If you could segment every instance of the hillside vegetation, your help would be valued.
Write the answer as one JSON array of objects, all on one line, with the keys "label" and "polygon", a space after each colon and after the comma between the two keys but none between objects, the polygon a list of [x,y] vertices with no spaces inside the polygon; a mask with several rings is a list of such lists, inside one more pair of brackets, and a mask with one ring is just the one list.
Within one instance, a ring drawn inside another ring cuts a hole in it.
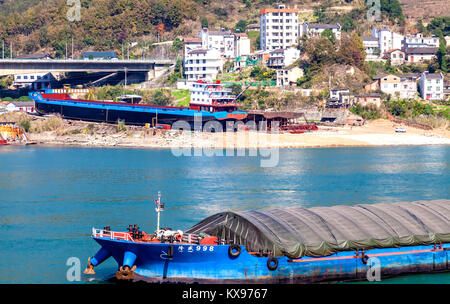
[{"label": "hillside vegetation", "polygon": [[[72,12],[75,1],[59,0],[1,0],[0,5],[0,38],[5,41],[5,55],[10,56],[9,42],[13,43],[13,56],[38,52],[48,52],[53,56],[61,58],[65,56],[67,43],[70,53],[73,36],[76,57],[84,50],[115,50],[120,56],[122,52],[122,45],[131,42],[138,42],[134,51],[155,42],[172,39],[177,36],[195,35],[202,26],[219,29],[223,27],[243,30],[246,25],[259,22],[259,9],[271,7],[275,4],[275,0],[232,0],[228,1],[196,0],[81,0],[80,21],[70,22],[66,16]],[[363,0],[281,0],[276,2],[300,9],[302,20],[325,22],[341,22],[345,31],[357,31],[359,35],[369,30],[372,24],[365,21],[366,9]],[[384,18],[394,24],[405,22],[398,0],[383,1],[382,6]]]}]

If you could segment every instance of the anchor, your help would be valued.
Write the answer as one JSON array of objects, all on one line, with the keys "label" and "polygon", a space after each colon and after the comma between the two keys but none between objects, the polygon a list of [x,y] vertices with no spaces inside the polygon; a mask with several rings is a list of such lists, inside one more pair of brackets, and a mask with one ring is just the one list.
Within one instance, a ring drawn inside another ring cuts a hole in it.
[{"label": "anchor", "polygon": [[119,270],[116,273],[116,279],[121,280],[133,280],[134,278],[134,272],[137,267],[138,266],[134,265],[135,262],[137,257],[134,253],[130,251],[126,251],[124,254],[123,262],[123,266],[120,266]]},{"label": "anchor", "polygon": [[95,274],[94,268],[94,264],[93,266],[90,261],[91,261],[91,260],[90,256],[88,259],[88,263],[86,268],[83,272],[84,274],[88,274],[93,275]]},{"label": "anchor", "polygon": [[134,278],[134,272],[137,267],[135,264],[131,269],[129,266],[125,265],[126,266],[120,266],[119,270],[116,273],[116,279],[119,280],[126,280],[126,281],[135,279]]},{"label": "anchor", "polygon": [[86,274],[94,275],[95,274],[94,267],[100,264],[106,260],[110,257],[111,257],[111,253],[106,249],[102,247],[95,255],[93,258],[89,257],[87,266],[83,273]]}]

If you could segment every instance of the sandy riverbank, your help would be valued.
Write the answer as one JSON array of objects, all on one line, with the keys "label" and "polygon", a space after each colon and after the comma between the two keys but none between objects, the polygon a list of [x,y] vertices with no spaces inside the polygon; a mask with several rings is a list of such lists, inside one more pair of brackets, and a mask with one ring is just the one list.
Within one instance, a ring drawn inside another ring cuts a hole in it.
[{"label": "sandy riverbank", "polygon": [[208,133],[190,132],[145,130],[144,128],[133,128],[123,132],[96,132],[92,134],[74,134],[58,135],[55,131],[29,134],[29,139],[41,145],[60,145],[106,147],[168,148],[221,148],[225,149],[236,148],[272,148],[276,147],[285,148],[300,148],[315,147],[358,146],[407,145],[450,145],[450,131],[443,129],[428,131],[405,126],[406,133],[396,133],[395,128],[400,126],[387,120],[372,121],[361,127],[320,127],[319,131],[300,134],[292,134],[288,133],[272,134],[251,131],[232,133]]}]

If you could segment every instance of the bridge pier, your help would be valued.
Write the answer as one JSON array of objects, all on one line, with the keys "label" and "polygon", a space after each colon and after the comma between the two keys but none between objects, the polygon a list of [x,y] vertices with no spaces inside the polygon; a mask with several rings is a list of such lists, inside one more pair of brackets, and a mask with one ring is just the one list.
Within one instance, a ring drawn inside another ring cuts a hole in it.
[{"label": "bridge pier", "polygon": [[148,82],[155,78],[155,70],[153,69],[154,70],[150,70],[147,72],[146,73],[145,81]]}]

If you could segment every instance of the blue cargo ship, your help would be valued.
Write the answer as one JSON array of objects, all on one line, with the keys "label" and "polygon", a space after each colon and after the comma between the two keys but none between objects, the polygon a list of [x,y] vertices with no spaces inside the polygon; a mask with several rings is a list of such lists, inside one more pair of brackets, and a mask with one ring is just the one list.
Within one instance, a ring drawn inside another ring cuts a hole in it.
[{"label": "blue cargo ship", "polygon": [[89,259],[85,274],[95,274],[94,269],[111,256],[118,264],[116,279],[153,282],[202,283],[305,283],[342,280],[379,280],[383,278],[404,273],[442,272],[447,271],[450,246],[450,200],[423,202],[305,208],[296,208],[220,213],[207,218],[186,231],[159,228],[160,199],[157,203],[158,219],[157,230],[151,234],[140,231],[139,227],[130,225],[127,231],[115,232],[108,227],[92,230],[92,237],[101,247],[97,253]]},{"label": "blue cargo ship", "polygon": [[144,125],[149,124],[153,126],[159,125],[171,125],[178,121],[183,121],[193,125],[196,118],[201,118],[202,125],[209,121],[217,121],[224,125],[226,121],[233,121],[245,119],[247,116],[247,112],[238,110],[239,104],[236,103],[236,96],[231,94],[231,89],[224,88],[219,82],[209,83],[200,80],[193,85],[193,89],[191,93],[197,93],[191,100],[189,107],[179,107],[139,104],[134,103],[135,98],[123,98],[124,102],[104,101],[100,101],[81,99],[75,99],[66,93],[54,93],[52,89],[45,90],[44,92],[33,92],[28,95],[34,100],[36,110],[40,115],[57,114],[66,119],[108,123],[116,124],[119,120],[130,125]]}]

